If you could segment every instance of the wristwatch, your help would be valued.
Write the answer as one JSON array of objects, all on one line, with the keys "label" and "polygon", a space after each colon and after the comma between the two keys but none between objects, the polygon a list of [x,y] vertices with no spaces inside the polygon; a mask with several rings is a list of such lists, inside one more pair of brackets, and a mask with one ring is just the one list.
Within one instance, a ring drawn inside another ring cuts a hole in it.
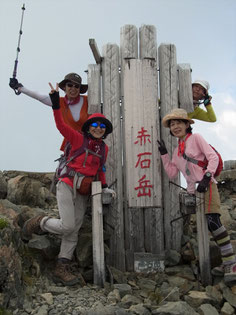
[{"label": "wristwatch", "polygon": [[212,176],[213,175],[209,172],[206,172],[205,175],[207,178],[211,178]]}]

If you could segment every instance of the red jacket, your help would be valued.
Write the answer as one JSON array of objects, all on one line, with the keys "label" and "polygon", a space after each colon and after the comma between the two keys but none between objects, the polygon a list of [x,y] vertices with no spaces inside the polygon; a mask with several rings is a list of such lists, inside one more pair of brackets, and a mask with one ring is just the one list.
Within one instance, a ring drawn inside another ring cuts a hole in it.
[{"label": "red jacket", "polygon": [[[100,169],[100,158],[92,154],[88,154],[85,165],[83,165],[85,158],[85,153],[83,153],[71,161],[68,165],[78,172],[86,176],[94,176],[98,173],[99,179],[103,185],[107,184],[106,183],[105,172]],[[71,145],[71,154],[80,147],[82,146],[84,138],[83,134],[73,129],[69,126],[64,123],[61,112],[60,110],[54,110],[54,117],[56,124],[57,128],[60,132],[65,138],[65,139],[69,141]],[[96,140],[90,139],[89,142],[88,148],[98,154],[101,154],[101,145],[103,141],[102,139]],[[66,177],[60,179],[73,187],[73,179]],[[105,143],[105,161],[108,153],[108,147]]]}]

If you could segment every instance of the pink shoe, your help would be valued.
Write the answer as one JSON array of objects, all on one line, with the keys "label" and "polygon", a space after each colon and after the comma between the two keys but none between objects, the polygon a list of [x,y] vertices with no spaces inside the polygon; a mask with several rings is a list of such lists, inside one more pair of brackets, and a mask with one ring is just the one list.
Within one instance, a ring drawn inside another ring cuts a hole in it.
[{"label": "pink shoe", "polygon": [[225,269],[224,281],[227,282],[236,281],[236,263],[234,263],[230,265],[227,265],[224,267]]}]

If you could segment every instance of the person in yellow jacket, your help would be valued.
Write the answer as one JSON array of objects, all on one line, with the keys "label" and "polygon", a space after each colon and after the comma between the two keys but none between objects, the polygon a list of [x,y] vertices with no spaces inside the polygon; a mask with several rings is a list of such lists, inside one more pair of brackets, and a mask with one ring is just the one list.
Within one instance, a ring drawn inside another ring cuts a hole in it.
[{"label": "person in yellow jacket", "polygon": [[[208,82],[204,80],[197,80],[193,82],[192,87],[194,111],[187,114],[190,119],[196,119],[208,122],[216,122],[216,116],[211,103],[212,96],[208,95],[208,91],[210,87]],[[206,110],[202,109],[199,105],[202,105],[200,104],[204,104]]]}]

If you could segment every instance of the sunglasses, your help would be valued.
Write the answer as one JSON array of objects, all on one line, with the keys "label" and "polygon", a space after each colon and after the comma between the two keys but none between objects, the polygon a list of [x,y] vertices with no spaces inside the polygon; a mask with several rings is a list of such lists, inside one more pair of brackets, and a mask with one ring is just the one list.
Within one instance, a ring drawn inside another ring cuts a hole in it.
[{"label": "sunglasses", "polygon": [[80,87],[80,84],[78,84],[66,83],[66,86],[70,88],[75,87],[77,89],[81,88]]},{"label": "sunglasses", "polygon": [[102,129],[105,129],[106,127],[107,126],[103,123],[94,122],[89,125],[92,127],[97,128],[98,126]]}]

